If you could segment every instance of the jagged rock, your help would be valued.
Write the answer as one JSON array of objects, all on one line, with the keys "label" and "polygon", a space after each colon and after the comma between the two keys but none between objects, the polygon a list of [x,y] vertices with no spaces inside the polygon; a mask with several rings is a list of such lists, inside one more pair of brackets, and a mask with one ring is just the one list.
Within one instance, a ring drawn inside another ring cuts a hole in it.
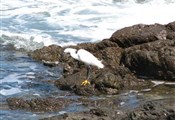
[{"label": "jagged rock", "polygon": [[65,78],[61,78],[61,79],[56,81],[55,84],[59,89],[64,90],[69,90],[79,95],[94,95],[105,94],[109,95],[114,94],[118,94],[124,90],[134,89],[137,90],[148,88],[152,86],[153,84],[152,82],[148,81],[141,80],[136,78],[127,68],[123,67],[120,67],[116,69],[112,69],[112,70],[107,68],[100,70],[94,69],[92,73],[90,78],[91,82],[91,85],[85,87],[81,86],[82,81],[85,79],[86,79],[86,74],[87,70],[85,69],[81,69],[81,71],[77,72],[74,74],[70,75]]},{"label": "jagged rock", "polygon": [[175,41],[175,21],[173,22],[172,22],[166,25],[166,27],[168,32],[167,39],[172,39],[170,40],[174,39]]},{"label": "jagged rock", "polygon": [[166,25],[164,25],[168,28],[167,29],[173,32],[174,31],[175,33],[175,21],[170,23],[169,23]]},{"label": "jagged rock", "polygon": [[[161,85],[155,86],[148,78],[168,80],[175,81],[175,21],[166,25],[155,24],[153,25],[146,25],[140,24],[124,28],[115,32],[110,39],[106,39],[100,42],[94,43],[82,43],[75,46],[66,46],[78,49],[85,49],[92,53],[101,60],[106,67],[103,69],[97,69],[96,67],[92,67],[90,79],[92,85],[86,86],[81,86],[82,81],[86,79],[87,70],[85,64],[74,59],[69,55],[63,54],[64,48],[54,46],[44,47],[43,49],[37,50],[30,54],[33,58],[41,61],[45,60],[47,64],[50,60],[49,64],[58,61],[63,69],[63,77],[54,83],[60,90],[68,90],[71,94],[75,94],[83,96],[106,95],[115,95],[131,90],[136,90],[144,94],[149,96],[149,94],[154,95],[170,94],[174,95],[174,89],[172,85],[169,89],[169,85]],[[148,102],[143,101],[143,103],[140,102],[135,106],[129,109],[122,108],[121,102],[123,102],[122,99],[110,98],[111,99],[91,100],[87,96],[86,99],[79,98],[76,102],[81,103],[81,105],[85,106],[90,110],[73,113],[66,113],[61,115],[43,119],[44,120],[92,120],[112,120],[116,119],[121,120],[159,120],[175,120],[174,98],[172,104],[168,106],[169,101],[162,101],[160,100]],[[40,107],[40,103],[22,100],[24,101],[15,100],[18,102],[16,103],[12,102],[8,102],[11,109],[19,108],[36,111],[37,110],[53,111],[62,109],[68,102],[61,102],[61,106],[58,102],[55,106],[54,102],[46,105],[42,102],[40,102],[46,107]],[[149,89],[153,89],[149,91],[143,91]],[[38,107],[36,107],[36,103],[38,103]],[[141,76],[144,79],[140,79]]]},{"label": "jagged rock", "polygon": [[113,42],[108,39],[105,39],[99,42],[91,43],[83,43],[79,44],[76,46],[69,46],[67,47],[72,47],[78,49],[85,49],[89,51],[89,52],[96,53],[96,52],[104,49],[108,47],[118,47],[118,45],[114,42]]},{"label": "jagged rock", "polygon": [[151,42],[153,41],[166,39],[167,35],[166,27],[163,25],[157,24],[151,25],[137,24],[139,25],[135,25],[118,30],[115,32],[113,34],[110,39],[110,41],[117,43],[120,47],[125,48],[132,46],[141,44]]},{"label": "jagged rock", "polygon": [[34,51],[29,53],[29,56],[36,60],[40,61],[44,61],[42,60],[46,61],[50,61],[52,62],[59,61],[59,59],[60,59],[63,52],[63,48],[59,46],[55,45],[53,45],[46,47],[46,46],[41,49],[38,49]]},{"label": "jagged rock", "polygon": [[[123,90],[127,90],[136,88],[140,90],[152,86],[152,83],[149,81],[145,81],[136,77],[138,76],[140,77],[145,76],[144,77],[168,80],[175,80],[175,39],[173,39],[174,29],[174,22],[164,25],[157,24],[151,25],[145,25],[141,24],[128,27],[122,29],[117,31],[112,35],[110,39],[106,39],[96,43],[82,43],[75,46],[66,46],[78,49],[83,48],[94,54],[105,65],[105,69],[99,70],[95,67],[92,67],[91,85],[83,88],[81,85],[82,81],[86,78],[86,66],[85,64],[74,59],[69,55],[63,54],[64,48],[54,45],[37,50],[30,54],[34,59],[40,60],[49,61],[58,61],[63,69],[63,77],[59,80],[55,82],[55,85],[59,87],[62,90],[69,90],[79,95],[88,95],[111,94],[118,94]],[[168,40],[167,37],[172,38],[171,40]],[[130,70],[126,69],[129,68]],[[54,62],[49,62],[50,63]]]},{"label": "jagged rock", "polygon": [[131,70],[135,72],[139,75],[149,77],[147,78],[151,77],[159,79],[170,80],[175,80],[175,41],[171,40],[158,40],[158,41],[147,43],[140,45],[135,46],[125,49],[124,55],[122,59],[122,61],[125,65],[127,67]]},{"label": "jagged rock", "polygon": [[122,49],[118,47],[108,47],[106,48],[101,51],[99,51],[97,56],[101,57],[103,60],[103,64],[106,66],[104,67],[117,68],[119,65],[120,67],[120,62],[122,55],[123,49]]},{"label": "jagged rock", "polygon": [[139,119],[146,120],[174,120],[175,118],[175,110],[171,109],[167,107],[165,107],[165,105],[155,102],[146,102],[146,103],[138,107],[134,110],[131,112],[127,113],[127,117],[125,117],[121,120],[141,120]]}]

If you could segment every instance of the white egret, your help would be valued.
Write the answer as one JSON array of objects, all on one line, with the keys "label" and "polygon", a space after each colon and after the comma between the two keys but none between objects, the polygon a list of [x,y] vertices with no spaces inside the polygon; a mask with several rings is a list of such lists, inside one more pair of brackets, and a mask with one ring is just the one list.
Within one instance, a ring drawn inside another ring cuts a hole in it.
[{"label": "white egret", "polygon": [[73,58],[82,62],[86,64],[87,65],[88,65],[87,73],[87,77],[86,80],[83,81],[81,85],[84,86],[91,83],[89,81],[90,65],[95,66],[99,68],[104,68],[104,66],[101,61],[98,60],[94,55],[87,51],[83,49],[76,50],[76,49],[71,48],[67,48],[63,51],[66,53],[70,53],[71,57],[73,57]]}]

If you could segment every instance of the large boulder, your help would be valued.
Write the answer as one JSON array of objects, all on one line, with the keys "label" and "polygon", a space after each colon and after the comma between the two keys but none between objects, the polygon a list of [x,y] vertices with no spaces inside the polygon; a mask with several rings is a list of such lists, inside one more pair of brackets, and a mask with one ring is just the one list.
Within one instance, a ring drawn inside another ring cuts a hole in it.
[{"label": "large boulder", "polygon": [[152,25],[138,24],[139,25],[135,25],[128,27],[126,27],[122,29],[118,30],[115,32],[113,34],[110,39],[110,41],[117,43],[120,47],[125,48],[132,46],[141,44],[146,43],[153,41],[159,40],[166,39],[167,35],[167,31],[165,26],[164,25],[156,24]]},{"label": "large boulder", "polygon": [[145,76],[149,78],[154,78],[168,80],[175,80],[175,40],[158,40],[158,41],[147,43],[141,45],[137,45],[126,49],[125,50],[122,60],[122,61],[126,67],[127,67],[138,75],[141,76]]}]

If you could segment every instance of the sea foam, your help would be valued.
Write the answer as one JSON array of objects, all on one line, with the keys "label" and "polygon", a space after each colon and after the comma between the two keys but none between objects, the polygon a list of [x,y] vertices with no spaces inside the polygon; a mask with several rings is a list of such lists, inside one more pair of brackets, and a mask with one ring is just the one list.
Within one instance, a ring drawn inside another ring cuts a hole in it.
[{"label": "sea foam", "polygon": [[173,13],[175,10],[175,0],[122,0],[90,0],[86,1],[82,0],[66,0],[68,1],[61,0],[57,1],[43,0],[15,0],[9,2],[4,0],[1,4],[2,8],[1,21],[2,21],[1,30],[1,39],[3,34],[13,39],[13,41],[16,36],[20,37],[14,40],[16,42],[10,41],[8,42],[14,44],[16,48],[23,48],[29,50],[34,50],[46,46],[53,44],[56,44],[61,46],[74,44],[85,42],[94,42],[99,41],[105,38],[109,38],[115,31],[124,27],[130,26],[136,24],[153,24],[155,23],[166,24],[175,20],[175,16]]}]

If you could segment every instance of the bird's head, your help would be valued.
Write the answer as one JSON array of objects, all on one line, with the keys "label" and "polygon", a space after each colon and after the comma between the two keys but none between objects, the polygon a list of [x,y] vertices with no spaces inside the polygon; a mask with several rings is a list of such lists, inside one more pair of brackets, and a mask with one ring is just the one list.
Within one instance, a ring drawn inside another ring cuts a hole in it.
[{"label": "bird's head", "polygon": [[73,48],[66,48],[64,51],[64,53],[71,53],[69,54],[73,53],[76,53],[77,50]]},{"label": "bird's head", "polygon": [[71,56],[72,57],[75,59],[78,59],[77,50],[73,48],[66,48],[64,51],[64,53],[69,53]]}]

